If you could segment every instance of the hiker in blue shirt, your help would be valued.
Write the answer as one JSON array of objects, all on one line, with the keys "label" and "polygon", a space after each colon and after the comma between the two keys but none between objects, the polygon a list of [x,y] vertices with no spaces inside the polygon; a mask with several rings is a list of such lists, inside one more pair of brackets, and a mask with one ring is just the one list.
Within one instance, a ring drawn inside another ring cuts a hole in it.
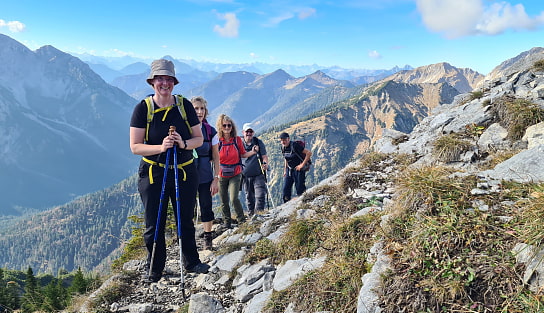
[{"label": "hiker in blue shirt", "polygon": [[192,97],[191,102],[202,125],[201,127],[204,139],[203,145],[196,149],[198,156],[196,160],[197,167],[200,179],[198,190],[198,197],[201,215],[201,219],[203,226],[204,249],[209,250],[213,248],[212,242],[213,236],[212,228],[215,217],[212,208],[212,197],[218,193],[218,184],[220,167],[219,158],[219,138],[216,129],[209,124],[206,119],[209,113],[207,106],[207,102],[202,96]]},{"label": "hiker in blue shirt", "polygon": [[282,147],[282,153],[285,159],[284,162],[284,175],[283,199],[284,203],[290,201],[292,196],[292,188],[294,183],[297,196],[301,196],[305,192],[306,188],[305,182],[306,176],[306,172],[305,167],[309,165],[312,152],[296,142],[291,141],[288,133],[284,132],[280,134],[280,140]]},{"label": "hiker in blue shirt", "polygon": [[250,216],[264,212],[266,194],[267,194],[266,174],[268,159],[264,143],[256,137],[251,123],[245,123],[242,129],[244,146],[246,151],[251,151],[256,144],[259,148],[258,153],[243,160],[243,186],[246,196],[246,203],[248,210],[248,215]]}]

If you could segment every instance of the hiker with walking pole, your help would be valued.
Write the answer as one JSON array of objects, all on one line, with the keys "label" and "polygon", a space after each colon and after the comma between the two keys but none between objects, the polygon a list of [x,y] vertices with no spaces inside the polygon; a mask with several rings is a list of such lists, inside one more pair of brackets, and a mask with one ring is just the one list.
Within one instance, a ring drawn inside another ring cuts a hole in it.
[{"label": "hiker with walking pole", "polygon": [[244,123],[242,130],[244,147],[246,151],[251,151],[253,147],[258,146],[257,154],[249,157],[243,160],[243,187],[246,197],[246,203],[248,210],[248,215],[250,216],[264,212],[267,193],[268,188],[266,180],[266,172],[268,168],[268,158],[265,145],[262,141],[255,136],[255,132],[251,123]]},{"label": "hiker with walking pole", "polygon": [[[143,156],[139,166],[138,190],[144,207],[144,217],[145,225],[144,240],[148,251],[147,270],[149,281],[156,282],[161,279],[166,261],[166,249],[165,232],[168,198],[176,210],[174,212],[180,234],[180,249],[184,257],[183,266],[188,272],[206,273],[210,266],[201,262],[197,250],[193,218],[198,182],[198,174],[194,162],[192,150],[202,145],[203,139],[199,121],[191,102],[181,96],[172,94],[174,85],[178,84],[172,61],[163,59],[152,61],[150,74],[146,81],[154,88],[155,94],[141,101],[135,106],[130,123],[130,146],[132,153]],[[169,164],[166,159],[175,152],[176,165]],[[175,131],[169,132],[170,126],[175,126]],[[179,195],[175,195],[177,188]],[[163,203],[161,208],[161,198]]]}]

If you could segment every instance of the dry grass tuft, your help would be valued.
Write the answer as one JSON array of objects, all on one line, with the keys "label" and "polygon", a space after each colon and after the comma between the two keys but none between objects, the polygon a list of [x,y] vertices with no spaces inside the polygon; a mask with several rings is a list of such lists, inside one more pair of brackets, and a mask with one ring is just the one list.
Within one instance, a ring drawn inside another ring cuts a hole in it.
[{"label": "dry grass tuft", "polygon": [[522,207],[521,211],[517,219],[516,228],[520,240],[525,243],[537,246],[542,246],[544,243],[544,232],[542,232],[542,225],[544,225],[544,184],[540,184],[538,185],[529,185],[527,189],[523,188],[522,191],[523,192],[522,197],[515,197],[518,199],[517,204],[518,206]]},{"label": "dry grass tuft", "polygon": [[101,291],[97,296],[91,300],[90,307],[93,312],[101,313],[102,312],[110,312],[110,305],[115,302],[124,297],[130,294],[132,287],[132,281],[139,278],[139,273],[135,272],[124,272],[116,282],[112,284],[108,287]]},{"label": "dry grass tuft", "polygon": [[543,59],[536,61],[533,65],[533,69],[537,71],[544,71],[544,59]]},{"label": "dry grass tuft", "polygon": [[264,238],[255,243],[253,248],[250,253],[246,256],[245,261],[251,264],[254,264],[265,259],[269,259],[273,263],[278,264],[280,256],[277,249],[275,244],[271,240]]},{"label": "dry grass tuft", "polygon": [[525,99],[514,99],[510,97],[502,97],[494,101],[493,112],[498,118],[501,125],[507,129],[508,133],[508,138],[512,140],[518,140],[522,138],[526,129],[530,126],[538,123],[544,121],[544,110],[537,105]]},{"label": "dry grass tuft", "polygon": [[472,100],[479,99],[483,97],[484,93],[484,92],[480,90],[478,90],[470,92],[470,98],[468,99]]},{"label": "dry grass tuft", "polygon": [[461,154],[468,151],[472,148],[472,144],[467,140],[462,138],[460,134],[452,133],[440,137],[433,142],[434,153],[437,159],[445,163],[459,161]]},{"label": "dry grass tuft", "polygon": [[290,260],[314,256],[325,240],[327,236],[327,231],[324,220],[311,220],[305,219],[291,222],[287,231],[280,241],[277,248],[281,257],[280,261]]},{"label": "dry grass tuft", "polygon": [[398,196],[396,200],[398,210],[414,213],[424,210],[432,212],[436,212],[439,207],[436,203],[442,203],[448,201],[452,202],[462,207],[470,205],[467,198],[471,189],[475,187],[475,181],[468,179],[465,181],[458,179],[450,179],[449,177],[454,171],[448,167],[438,166],[424,166],[422,167],[410,168],[402,172],[397,179],[397,192]]}]

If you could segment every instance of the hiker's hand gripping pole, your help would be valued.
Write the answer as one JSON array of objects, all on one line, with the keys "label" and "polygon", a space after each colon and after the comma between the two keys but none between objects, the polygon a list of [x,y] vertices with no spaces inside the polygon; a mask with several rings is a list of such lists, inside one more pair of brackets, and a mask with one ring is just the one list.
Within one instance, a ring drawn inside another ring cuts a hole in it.
[{"label": "hiker's hand gripping pole", "polygon": [[[183,265],[182,241],[181,216],[180,200],[179,191],[178,168],[177,169],[178,164],[177,159],[177,143],[175,143],[173,147],[174,159],[174,164],[175,182],[176,204],[177,226],[177,230],[179,249],[179,255],[180,277],[180,288],[182,292],[182,296],[184,300],[186,299],[185,292],[184,268]],[[169,135],[172,135],[176,130],[176,126],[170,126]]]}]

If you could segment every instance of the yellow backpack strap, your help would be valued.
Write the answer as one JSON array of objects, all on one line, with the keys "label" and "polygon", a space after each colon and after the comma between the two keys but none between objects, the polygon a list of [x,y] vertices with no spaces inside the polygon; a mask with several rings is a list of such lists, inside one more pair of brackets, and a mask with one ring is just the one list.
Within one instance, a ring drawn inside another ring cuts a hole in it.
[{"label": "yellow backpack strap", "polygon": [[183,103],[183,96],[181,95],[176,95],[177,102],[176,105],[177,105],[183,120],[184,120],[188,128],[190,134],[192,134],[192,129],[188,121],[187,116]]},{"label": "yellow backpack strap", "polygon": [[153,119],[154,109],[152,98],[152,96],[150,96],[144,99],[147,105],[147,120],[145,138],[145,142],[149,141],[148,140],[148,137],[149,127],[152,120]]},{"label": "yellow backpack strap", "polygon": [[[164,116],[163,120],[165,119],[167,114],[172,107],[160,108],[154,111],[153,99],[152,101],[152,95],[144,99],[147,105],[147,122],[146,127],[145,142],[148,142],[148,137],[149,127],[152,120],[155,112],[166,110],[167,111]],[[180,113],[188,128],[190,134],[192,134],[192,129],[189,123],[187,118],[187,114],[183,105],[183,95],[176,95],[176,104]]]}]

